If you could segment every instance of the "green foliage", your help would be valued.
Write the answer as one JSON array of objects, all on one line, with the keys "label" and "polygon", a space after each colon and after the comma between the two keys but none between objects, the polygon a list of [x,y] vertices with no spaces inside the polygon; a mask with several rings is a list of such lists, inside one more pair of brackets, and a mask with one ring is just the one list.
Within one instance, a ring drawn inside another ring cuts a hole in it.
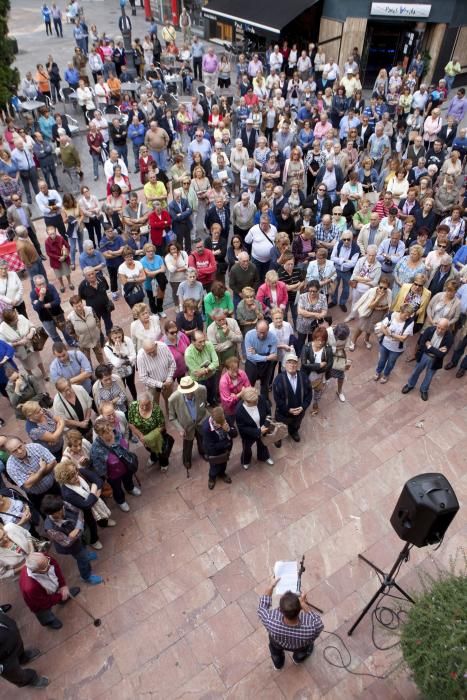
[{"label": "green foliage", "polygon": [[438,700],[445,698],[451,700],[466,699],[467,693],[467,561],[465,561],[462,573],[455,574],[453,566],[451,572],[439,572],[437,578],[430,577],[425,574],[422,578],[424,592],[416,598],[416,603],[409,611],[407,621],[402,628],[401,643],[404,659],[412,672],[414,680],[423,696],[427,700]]},{"label": "green foliage", "polygon": [[8,28],[7,21],[10,8],[10,4],[9,0],[0,0],[0,105],[6,105],[19,82],[19,73],[17,69],[13,67],[14,59],[14,55],[12,43],[7,39],[8,35]]}]

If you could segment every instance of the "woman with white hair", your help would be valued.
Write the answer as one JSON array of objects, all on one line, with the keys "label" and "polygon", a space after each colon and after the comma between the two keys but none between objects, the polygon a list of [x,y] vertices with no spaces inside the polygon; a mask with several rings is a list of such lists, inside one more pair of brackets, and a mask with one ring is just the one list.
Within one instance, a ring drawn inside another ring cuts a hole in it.
[{"label": "woman with white hair", "polygon": [[266,423],[266,419],[268,414],[268,405],[265,399],[261,396],[255,388],[251,387],[246,387],[242,393],[242,399],[238,402],[236,410],[236,420],[239,433],[242,440],[242,449],[241,462],[244,469],[248,471],[252,458],[252,446],[256,444],[258,461],[266,462],[271,467],[274,463],[270,456],[268,448],[262,441],[262,436],[266,434],[268,430]]},{"label": "woman with white hair", "polygon": [[348,346],[350,351],[354,352],[357,340],[362,333],[364,333],[364,344],[367,349],[371,349],[372,345],[370,341],[371,335],[374,331],[375,324],[380,322],[384,317],[390,308],[392,301],[392,294],[389,288],[389,280],[385,277],[380,279],[377,287],[370,287],[353,305],[352,313],[356,314],[358,318],[357,325],[353,332]]},{"label": "woman with white hair", "polygon": [[354,307],[357,302],[365,293],[369,288],[373,288],[377,286],[381,276],[381,265],[376,258],[377,252],[377,245],[368,245],[366,254],[358,259],[353,271],[350,282],[352,289],[352,309],[351,314],[347,317],[346,322],[355,318]]},{"label": "woman with white hair", "polygon": [[230,157],[230,162],[232,173],[234,178],[233,193],[238,194],[240,190],[240,172],[243,167],[246,166],[249,159],[249,155],[247,150],[243,145],[242,138],[237,138],[235,141],[235,147],[232,149]]},{"label": "woman with white hair", "polygon": [[0,580],[17,578],[25,563],[26,557],[34,551],[34,542],[32,536],[25,528],[13,523],[7,523],[0,526]]}]

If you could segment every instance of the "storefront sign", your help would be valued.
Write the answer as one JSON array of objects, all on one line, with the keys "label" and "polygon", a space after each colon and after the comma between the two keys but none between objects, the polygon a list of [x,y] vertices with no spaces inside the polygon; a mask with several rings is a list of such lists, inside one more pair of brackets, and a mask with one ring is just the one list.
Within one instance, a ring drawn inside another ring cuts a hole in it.
[{"label": "storefront sign", "polygon": [[370,14],[379,16],[403,18],[429,18],[431,11],[431,5],[425,4],[407,4],[376,2],[372,2]]}]

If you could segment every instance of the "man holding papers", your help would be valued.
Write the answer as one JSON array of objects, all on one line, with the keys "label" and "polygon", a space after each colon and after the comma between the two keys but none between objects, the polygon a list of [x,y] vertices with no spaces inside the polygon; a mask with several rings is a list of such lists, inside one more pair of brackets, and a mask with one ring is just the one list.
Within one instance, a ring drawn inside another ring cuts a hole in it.
[{"label": "man holding papers", "polygon": [[269,634],[269,649],[275,670],[281,670],[285,662],[285,651],[292,651],[294,664],[302,663],[312,653],[315,639],[319,636],[323,629],[323,624],[320,616],[312,612],[304,594],[300,595],[289,591],[280,596],[279,608],[272,609],[272,591],[281,578],[275,578],[272,583],[261,597],[258,609],[258,615]]}]

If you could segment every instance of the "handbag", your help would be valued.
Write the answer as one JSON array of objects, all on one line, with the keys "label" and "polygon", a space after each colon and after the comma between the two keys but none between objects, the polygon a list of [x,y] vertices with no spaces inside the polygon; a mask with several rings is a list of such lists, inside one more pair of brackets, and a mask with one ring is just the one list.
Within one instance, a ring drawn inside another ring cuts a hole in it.
[{"label": "handbag", "polygon": [[283,439],[288,435],[288,428],[286,424],[281,422],[270,420],[270,428],[268,432],[261,437],[262,442],[266,445],[270,445]]},{"label": "handbag", "polygon": [[167,247],[170,243],[176,241],[176,234],[172,231],[174,230],[169,229],[165,234],[164,236]]},{"label": "handbag", "polygon": [[135,474],[138,469],[138,459],[136,455],[128,450],[125,449],[125,453],[123,455],[119,455],[114,449],[110,448],[110,451],[117,456],[120,461],[125,465],[127,469],[130,474]]},{"label": "handbag", "polygon": [[215,455],[206,456],[206,460],[211,464],[221,464],[226,463],[229,459],[230,455],[230,451],[225,451],[225,452]]},{"label": "handbag", "polygon": [[44,347],[47,340],[49,336],[45,330],[41,325],[40,327],[36,328],[33,336],[31,342],[34,351],[41,351]]},{"label": "handbag", "polygon": [[136,304],[142,302],[144,298],[144,291],[142,285],[136,283],[130,282],[125,283],[123,288],[125,300],[130,307],[132,307]]}]

